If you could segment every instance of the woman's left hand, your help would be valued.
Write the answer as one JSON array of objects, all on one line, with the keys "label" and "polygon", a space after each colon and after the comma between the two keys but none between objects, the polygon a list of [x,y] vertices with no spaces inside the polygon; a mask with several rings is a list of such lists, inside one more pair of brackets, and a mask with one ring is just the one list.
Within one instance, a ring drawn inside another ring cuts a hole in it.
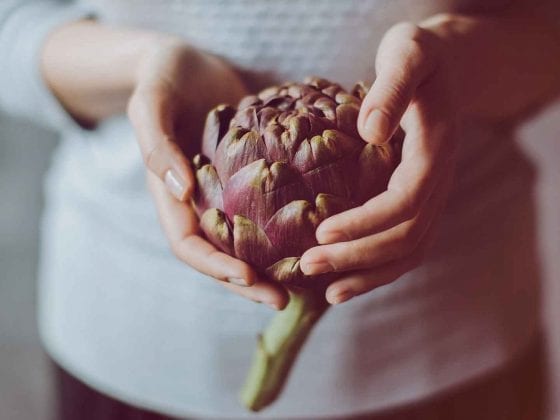
[{"label": "woman's left hand", "polygon": [[438,38],[428,30],[409,23],[401,23],[389,30],[381,42],[376,59],[377,78],[363,102],[358,121],[359,132],[367,142],[378,144],[386,142],[400,124],[406,134],[403,146],[402,159],[391,178],[387,190],[358,207],[328,218],[318,227],[316,235],[320,245],[309,250],[301,257],[301,269],[308,275],[329,272],[347,272],[329,286],[326,293],[327,300],[334,305],[393,281],[419,264],[437,220],[444,206],[453,176],[454,165],[456,108],[449,94],[451,80],[439,65],[442,46]]}]

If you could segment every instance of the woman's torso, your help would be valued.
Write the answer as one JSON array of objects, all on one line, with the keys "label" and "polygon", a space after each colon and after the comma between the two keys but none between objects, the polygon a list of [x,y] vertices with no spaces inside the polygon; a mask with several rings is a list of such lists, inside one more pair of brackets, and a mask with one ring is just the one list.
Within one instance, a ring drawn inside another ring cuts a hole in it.
[{"label": "woman's torso", "polygon": [[[244,301],[175,260],[168,249],[144,183],[144,170],[131,128],[124,117],[116,117],[92,132],[67,131],[48,179],[40,303],[41,330],[48,349],[60,363],[87,382],[126,401],[180,415],[206,415],[239,418],[246,413],[237,406],[236,393],[249,363],[256,334],[273,314],[266,308]],[[463,128],[457,180],[434,247],[424,265],[390,285],[330,311],[309,340],[281,400],[263,415],[272,417],[334,415],[378,409],[419,399],[471,378],[503,363],[531,337],[536,325],[537,269],[533,253],[532,169],[507,134],[492,127],[471,125]],[[472,2],[444,2],[337,0],[289,0],[278,2],[259,0],[195,0],[137,1],[89,0],[102,22],[174,32],[197,46],[230,60],[256,88],[273,81],[298,80],[311,73],[333,79],[347,86],[358,80],[372,80],[375,49],[384,31],[399,20],[418,20],[435,12],[478,7]]]}]

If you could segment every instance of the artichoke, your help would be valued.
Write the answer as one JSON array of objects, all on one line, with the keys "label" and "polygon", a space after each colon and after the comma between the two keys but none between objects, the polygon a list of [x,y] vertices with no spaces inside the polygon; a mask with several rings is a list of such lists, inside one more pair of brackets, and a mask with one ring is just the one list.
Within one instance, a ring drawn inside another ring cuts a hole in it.
[{"label": "artichoke", "polygon": [[381,146],[369,145],[359,137],[356,126],[360,104],[367,90],[360,83],[349,93],[339,85],[320,78],[309,78],[303,83],[289,83],[271,87],[241,100],[237,108],[221,104],[208,114],[202,141],[202,153],[194,157],[197,185],[194,203],[200,218],[200,226],[209,241],[225,252],[249,263],[270,280],[282,283],[289,291],[290,301],[287,307],[276,315],[266,330],[259,336],[256,357],[240,396],[248,409],[257,411],[267,406],[279,395],[298,352],[312,328],[327,308],[324,292],[333,275],[305,276],[299,268],[299,259],[306,250],[317,245],[315,231],[320,222],[330,216],[361,204],[385,190],[391,174],[400,159],[402,132],[398,132],[388,144]]}]

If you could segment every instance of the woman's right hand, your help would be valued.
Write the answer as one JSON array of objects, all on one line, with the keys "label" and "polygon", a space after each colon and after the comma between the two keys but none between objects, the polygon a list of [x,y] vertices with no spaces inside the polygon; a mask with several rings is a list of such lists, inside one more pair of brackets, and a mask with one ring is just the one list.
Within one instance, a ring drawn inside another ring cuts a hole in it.
[{"label": "woman's right hand", "polygon": [[195,50],[177,40],[163,40],[141,60],[136,77],[135,88],[128,105],[128,115],[136,133],[144,161],[148,170],[148,185],[156,204],[161,224],[170,243],[171,249],[178,258],[200,272],[219,280],[232,291],[254,301],[263,302],[276,309],[283,308],[287,302],[286,293],[282,287],[259,279],[257,273],[246,263],[218,250],[200,235],[199,223],[190,200],[195,184],[193,173],[184,151],[200,148],[201,124],[210,109],[220,103],[237,103],[246,93],[244,86],[234,71],[218,58]]},{"label": "woman's right hand", "polygon": [[176,37],[150,32],[106,27],[93,21],[79,21],[60,27],[49,36],[42,52],[42,69],[45,81],[62,104],[75,119],[87,125],[92,125],[106,117],[126,111],[134,129],[147,170],[147,183],[155,202],[160,220],[173,252],[178,258],[200,272],[220,281],[228,289],[251,300],[265,303],[278,310],[287,304],[288,296],[283,287],[260,279],[255,271],[246,263],[221,252],[201,236],[196,215],[191,204],[191,196],[194,189],[194,176],[185,153],[200,149],[200,134],[207,112],[220,103],[236,103],[246,92],[243,84],[234,71],[217,57],[195,50]]}]

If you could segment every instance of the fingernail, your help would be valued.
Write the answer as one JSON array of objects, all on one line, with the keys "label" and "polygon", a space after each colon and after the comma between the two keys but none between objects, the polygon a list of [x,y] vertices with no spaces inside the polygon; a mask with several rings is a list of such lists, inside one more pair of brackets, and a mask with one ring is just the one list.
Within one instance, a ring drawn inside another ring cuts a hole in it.
[{"label": "fingernail", "polygon": [[234,285],[242,286],[246,287],[250,285],[248,283],[245,279],[232,277],[227,279],[229,283],[236,284]]},{"label": "fingernail", "polygon": [[270,298],[266,298],[262,300],[259,300],[259,302],[263,303],[270,307],[272,309],[276,310],[280,310],[282,309],[280,304],[272,299]]},{"label": "fingernail", "polygon": [[164,180],[166,185],[168,189],[174,197],[181,201],[183,200],[186,192],[185,182],[177,173],[174,169],[169,169],[165,174]]},{"label": "fingernail", "polygon": [[334,269],[328,262],[320,261],[318,262],[308,262],[300,263],[301,270],[307,275],[311,275],[320,274],[328,272],[334,271]]},{"label": "fingernail", "polygon": [[379,110],[373,110],[369,115],[366,120],[364,124],[364,130],[363,128],[365,138],[368,142],[379,143],[384,143],[387,139],[390,126],[389,120],[385,114]]},{"label": "fingernail", "polygon": [[278,303],[270,303],[266,302],[267,305],[271,308],[277,311],[278,311],[282,308],[281,307]]},{"label": "fingernail", "polygon": [[328,294],[327,299],[330,303],[335,305],[338,304],[342,303],[349,300],[355,296],[353,292],[352,292],[348,290],[344,291],[338,291],[332,292]]}]

